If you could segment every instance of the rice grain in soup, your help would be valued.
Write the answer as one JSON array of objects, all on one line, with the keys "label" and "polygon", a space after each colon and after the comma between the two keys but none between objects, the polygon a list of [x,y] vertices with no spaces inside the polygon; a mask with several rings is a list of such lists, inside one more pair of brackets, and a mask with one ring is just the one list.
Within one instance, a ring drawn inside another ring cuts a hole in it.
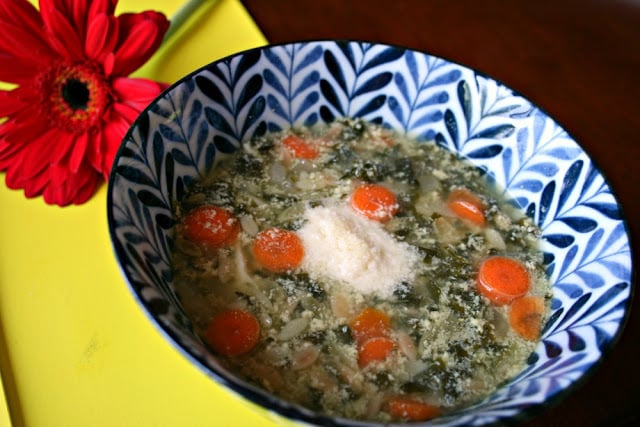
[{"label": "rice grain in soup", "polygon": [[[533,350],[548,312],[551,294],[538,245],[539,229],[487,184],[480,171],[434,143],[414,141],[360,120],[345,119],[321,128],[289,130],[255,139],[220,164],[177,205],[176,241],[173,261],[176,290],[196,329],[231,371],[280,397],[328,415],[380,422],[426,419],[451,412],[482,399],[523,369],[527,357]],[[210,213],[205,221],[195,214],[200,209]]]}]

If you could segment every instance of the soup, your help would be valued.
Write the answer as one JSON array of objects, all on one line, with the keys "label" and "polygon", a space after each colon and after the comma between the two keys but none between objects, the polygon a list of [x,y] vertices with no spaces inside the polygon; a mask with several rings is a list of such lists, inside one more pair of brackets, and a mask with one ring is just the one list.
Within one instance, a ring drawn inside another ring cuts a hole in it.
[{"label": "soup", "polygon": [[415,141],[361,120],[343,119],[325,127],[293,129],[256,138],[219,163],[176,207],[176,235],[173,261],[175,289],[197,332],[231,371],[271,393],[324,414],[368,421],[424,420],[449,413],[482,399],[522,370],[539,337],[541,326],[547,318],[551,293],[538,246],[540,230],[486,183],[481,171],[433,143]]}]

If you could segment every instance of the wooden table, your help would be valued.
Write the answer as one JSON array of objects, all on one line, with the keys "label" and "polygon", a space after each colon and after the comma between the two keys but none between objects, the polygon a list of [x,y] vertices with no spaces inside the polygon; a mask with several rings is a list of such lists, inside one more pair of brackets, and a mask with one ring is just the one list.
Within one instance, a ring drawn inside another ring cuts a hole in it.
[{"label": "wooden table", "polygon": [[[242,0],[270,43],[317,39],[354,39],[395,44],[427,52],[479,70],[500,81],[522,94],[555,118],[592,156],[610,182],[626,213],[632,235],[633,248],[640,247],[640,97],[640,3],[633,0],[482,1],[468,0],[326,0],[312,1],[290,0]],[[585,384],[555,407],[530,421],[529,426],[611,426],[636,425],[640,423],[640,313],[636,310],[630,317],[618,343]],[[635,251],[634,264],[638,266],[639,256]],[[634,306],[640,297],[636,293]]]}]

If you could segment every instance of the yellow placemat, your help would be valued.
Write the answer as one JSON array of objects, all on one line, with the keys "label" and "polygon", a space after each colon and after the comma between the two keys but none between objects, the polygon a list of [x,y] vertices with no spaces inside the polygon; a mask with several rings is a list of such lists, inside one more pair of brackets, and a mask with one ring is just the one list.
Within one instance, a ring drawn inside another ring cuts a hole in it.
[{"label": "yellow placemat", "polygon": [[[220,387],[189,363],[187,359],[169,344],[146,318],[130,293],[117,267],[108,236],[106,213],[106,184],[86,205],[63,208],[45,205],[43,199],[26,200],[21,191],[9,191],[4,182],[4,174],[0,174],[0,368],[13,427],[98,426],[271,426],[275,425]],[[265,44],[265,40],[238,0],[220,0],[219,4],[202,16],[176,43],[149,62],[137,75],[172,82],[198,67],[216,59],[241,50]],[[120,0],[118,12],[152,9],[161,10],[169,17],[181,6],[182,0]],[[9,425],[8,413],[1,403],[3,396],[0,390],[0,426]]]}]

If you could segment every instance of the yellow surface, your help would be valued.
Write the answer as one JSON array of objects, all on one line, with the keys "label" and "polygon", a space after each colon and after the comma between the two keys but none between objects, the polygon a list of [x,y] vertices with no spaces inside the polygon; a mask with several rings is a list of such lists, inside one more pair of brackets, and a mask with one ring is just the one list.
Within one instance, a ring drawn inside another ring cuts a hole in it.
[{"label": "yellow surface", "polygon": [[[106,213],[106,184],[86,205],[62,208],[46,205],[41,198],[27,200],[20,191],[9,191],[4,183],[4,174],[0,174],[0,367],[13,427],[93,426],[271,426],[275,425],[238,398],[229,394],[189,363],[187,359],[169,344],[146,318],[130,293],[117,267],[108,236]],[[221,0],[219,4],[199,19],[183,37],[148,64],[137,75],[172,82],[199,66],[237,51],[264,44],[265,40],[238,0]],[[170,17],[181,4],[181,0],[121,0],[117,11],[161,10]],[[8,414],[2,404],[3,394],[0,390],[0,427],[9,425]]]}]

